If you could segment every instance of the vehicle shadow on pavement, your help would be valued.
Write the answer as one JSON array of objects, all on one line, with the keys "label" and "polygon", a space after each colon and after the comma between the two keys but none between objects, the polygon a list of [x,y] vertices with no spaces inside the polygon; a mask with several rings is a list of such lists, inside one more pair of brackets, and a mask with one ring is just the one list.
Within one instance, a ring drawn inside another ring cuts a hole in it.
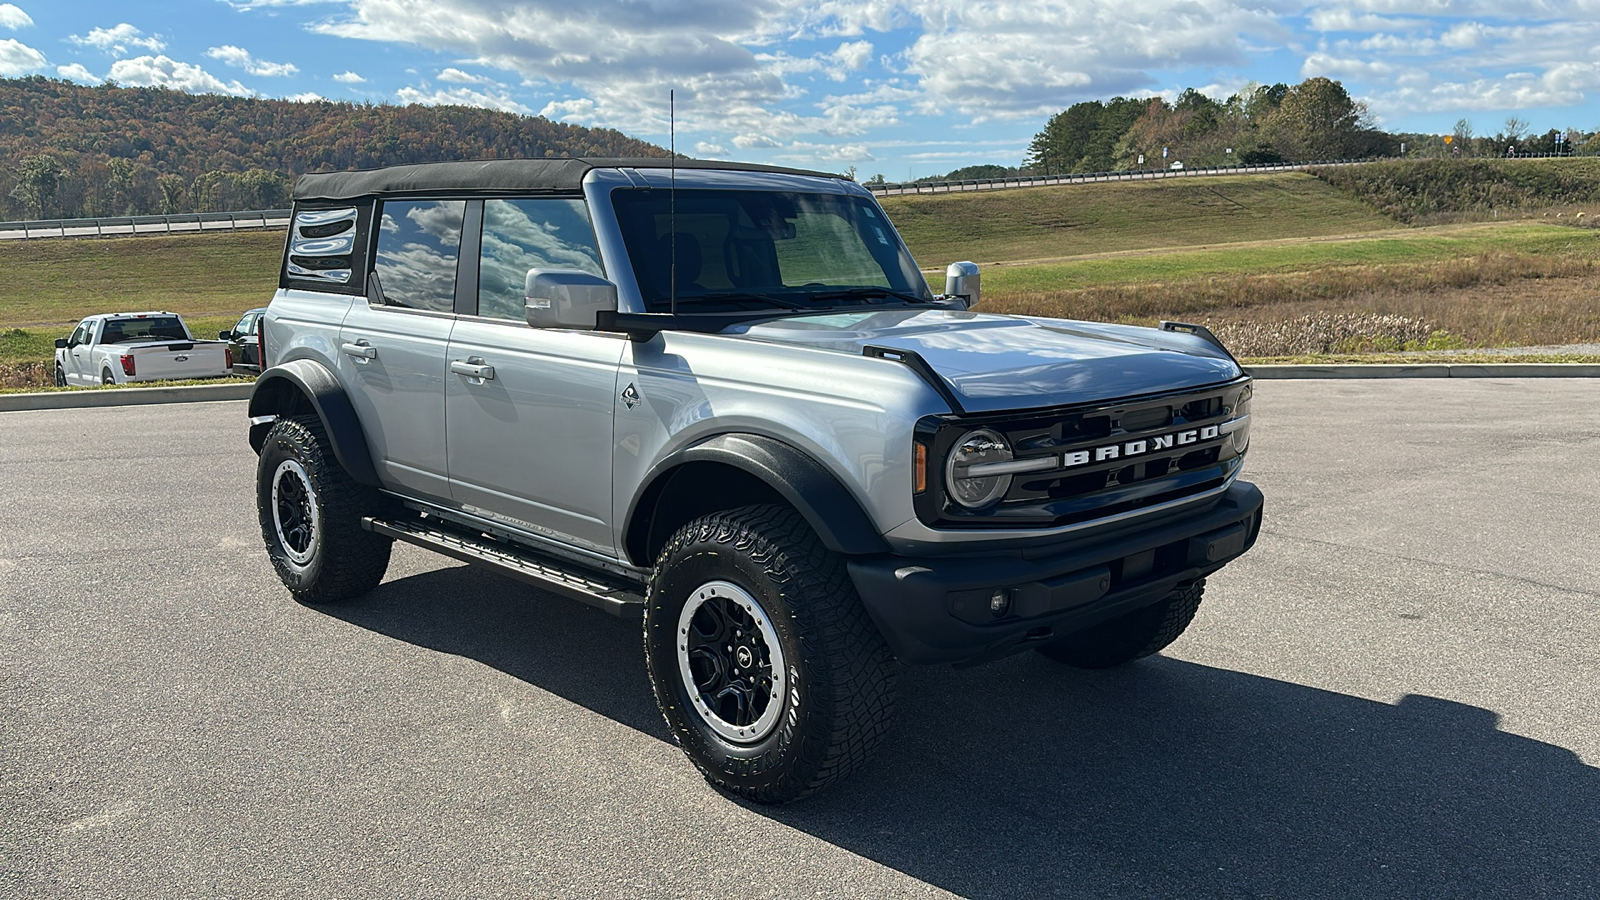
[{"label": "vehicle shadow on pavement", "polygon": [[[814,798],[784,807],[748,809],[944,889],[968,897],[1062,896],[1071,897],[1600,897],[1600,773],[1563,748],[1501,731],[1489,710],[1414,694],[1390,704],[1160,656],[1109,672],[1080,672],[1027,653],[976,669],[902,667],[898,721],[865,769]],[[388,582],[368,598],[324,610],[332,616],[412,644],[472,658],[658,739],[668,740],[644,676],[637,625],[472,568],[450,568]]]}]

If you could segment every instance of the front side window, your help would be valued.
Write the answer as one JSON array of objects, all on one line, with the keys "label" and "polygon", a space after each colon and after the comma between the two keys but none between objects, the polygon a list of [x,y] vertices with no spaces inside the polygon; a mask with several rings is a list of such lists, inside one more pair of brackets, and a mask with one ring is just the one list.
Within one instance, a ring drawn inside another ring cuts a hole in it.
[{"label": "front side window", "polygon": [[465,201],[402,201],[384,203],[381,208],[380,226],[374,270],[378,275],[385,305],[437,312],[453,312],[458,258],[465,208]]},{"label": "front side window", "polygon": [[493,199],[485,201],[479,281],[479,315],[524,322],[526,275],[531,268],[557,268],[578,269],[603,277],[595,235],[583,200],[571,198],[534,198],[509,200]]},{"label": "front side window", "polygon": [[841,194],[722,190],[672,190],[623,189],[612,192],[613,202],[646,307],[651,311],[666,311],[673,295],[701,310],[721,304],[734,308],[752,296],[772,305],[797,305],[809,308],[853,303],[931,301],[931,293],[879,208],[868,198]]}]

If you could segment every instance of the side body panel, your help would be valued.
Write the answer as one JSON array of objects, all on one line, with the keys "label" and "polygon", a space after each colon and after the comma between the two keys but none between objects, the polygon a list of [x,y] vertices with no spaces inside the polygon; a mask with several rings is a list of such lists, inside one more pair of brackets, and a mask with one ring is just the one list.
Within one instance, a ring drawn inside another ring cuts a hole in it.
[{"label": "side body panel", "polygon": [[610,461],[618,365],[628,341],[620,335],[534,328],[504,320],[461,318],[451,336],[448,357],[454,363],[492,366],[492,377],[478,377],[450,370],[446,374],[445,397],[449,471],[454,498],[467,511],[510,520],[510,524],[614,557],[616,550]]},{"label": "side body panel", "polygon": [[447,343],[456,318],[452,315],[371,306],[358,298],[350,307],[339,333],[336,370],[362,423],[379,475],[385,484],[439,499],[451,497],[447,475],[444,388]]},{"label": "side body panel", "polygon": [[949,411],[937,395],[908,369],[894,362],[807,349],[767,346],[755,354],[749,342],[711,335],[666,331],[649,342],[629,343],[617,384],[624,392],[631,384],[638,399],[631,407],[619,403],[616,411],[614,517],[621,529],[633,502],[663,460],[682,449],[721,434],[736,433],[767,436],[792,447],[817,461],[845,487],[882,534],[912,518],[913,432],[920,416]]}]

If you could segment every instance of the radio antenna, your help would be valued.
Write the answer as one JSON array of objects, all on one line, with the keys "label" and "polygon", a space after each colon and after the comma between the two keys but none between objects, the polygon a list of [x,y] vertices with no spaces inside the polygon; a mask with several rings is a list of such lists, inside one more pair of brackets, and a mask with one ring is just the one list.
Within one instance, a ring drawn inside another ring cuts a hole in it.
[{"label": "radio antenna", "polygon": [[677,268],[676,247],[675,192],[676,188],[675,171],[676,154],[675,149],[675,90],[669,90],[669,175],[670,179],[669,196],[670,261],[669,268],[669,314],[676,318],[677,309],[676,272]]}]

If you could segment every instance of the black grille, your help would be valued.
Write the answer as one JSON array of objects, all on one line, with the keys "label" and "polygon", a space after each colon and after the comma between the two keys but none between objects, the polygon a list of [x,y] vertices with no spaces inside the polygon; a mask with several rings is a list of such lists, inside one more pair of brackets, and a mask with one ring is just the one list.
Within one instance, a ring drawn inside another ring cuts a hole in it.
[{"label": "black grille", "polygon": [[[1220,430],[1250,389],[1247,380],[1223,386],[1118,405],[1066,409],[1006,417],[970,417],[940,421],[931,431],[930,460],[937,460],[938,479],[930,477],[930,490],[918,498],[918,515],[926,524],[950,527],[1047,527],[1094,520],[1176,500],[1221,486],[1240,464],[1229,435]],[[1050,469],[1015,475],[1005,496],[993,506],[973,512],[944,498],[943,461],[956,440],[975,426],[996,429],[1006,437],[1018,459],[1054,460]]]}]

